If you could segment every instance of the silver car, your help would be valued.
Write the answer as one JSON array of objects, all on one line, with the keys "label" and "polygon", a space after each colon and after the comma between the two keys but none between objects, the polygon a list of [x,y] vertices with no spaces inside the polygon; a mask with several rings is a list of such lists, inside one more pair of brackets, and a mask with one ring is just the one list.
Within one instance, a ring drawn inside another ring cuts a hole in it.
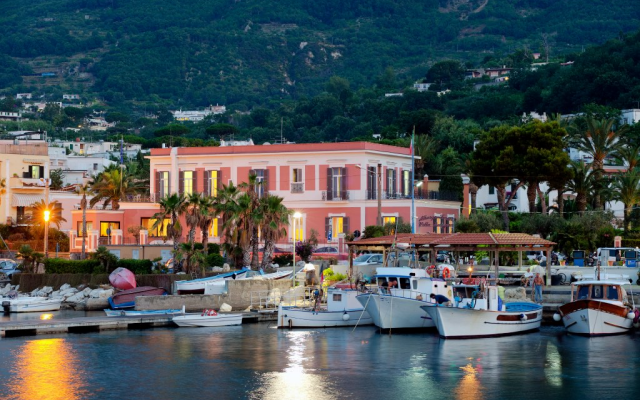
[{"label": "silver car", "polygon": [[13,275],[20,272],[19,268],[19,264],[15,261],[11,259],[0,259],[0,275],[4,275],[8,278],[10,279]]}]

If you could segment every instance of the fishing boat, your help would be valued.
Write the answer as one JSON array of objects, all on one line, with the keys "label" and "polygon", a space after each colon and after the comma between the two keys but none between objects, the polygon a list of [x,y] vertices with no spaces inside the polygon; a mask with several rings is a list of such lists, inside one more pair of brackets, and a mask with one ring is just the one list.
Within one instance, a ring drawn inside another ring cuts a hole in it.
[{"label": "fishing boat", "polygon": [[501,336],[525,333],[539,329],[542,318],[542,306],[534,303],[523,302],[503,303],[498,294],[498,286],[481,284],[477,285],[453,285],[453,297],[448,297],[451,301],[449,305],[439,304],[424,305],[420,306],[428,315],[436,326],[441,337],[463,339]]},{"label": "fishing boat", "polygon": [[135,278],[135,274],[128,269],[119,267],[114,270],[109,276],[109,280],[112,286],[118,289],[123,290],[128,290],[136,288],[137,284]]},{"label": "fishing boat", "polygon": [[177,295],[178,294],[182,295],[185,294],[204,294],[205,290],[206,284],[218,280],[233,279],[237,279],[247,273],[250,269],[246,268],[240,269],[242,270],[220,274],[210,277],[196,279],[185,281],[175,281]]},{"label": "fishing boat", "polygon": [[291,307],[280,304],[278,310],[278,328],[313,328],[340,327],[360,325],[371,325],[373,321],[370,316],[356,299],[359,293],[356,289],[352,289],[348,287],[329,287],[327,290],[327,307],[315,311],[313,307]]},{"label": "fishing boat", "polygon": [[[287,271],[280,271],[273,273],[266,274],[261,271],[250,271],[237,277],[236,280],[248,280],[252,279],[259,280],[277,280],[289,277],[294,271],[291,270]],[[227,293],[227,287],[226,283],[231,279],[218,279],[205,282],[204,285],[204,294],[222,294]]]},{"label": "fishing boat", "polygon": [[[638,318],[640,314],[634,304],[631,304],[624,286],[629,285],[629,281],[597,280],[585,280],[572,283],[571,302],[558,307],[558,313],[554,314],[554,320],[561,321],[569,333],[590,336],[610,335],[626,333],[630,330],[634,322],[638,323]],[[634,300],[631,295],[631,303]]]},{"label": "fishing boat", "polygon": [[131,310],[115,310],[107,309],[103,310],[108,317],[129,316],[154,316],[159,315],[176,316],[185,314],[185,306],[181,309],[176,309],[154,310],[143,311]]},{"label": "fishing boat", "polygon": [[226,314],[220,314],[213,310],[203,310],[203,312],[199,314],[189,314],[173,317],[172,321],[180,327],[216,327],[238,325],[242,324],[242,313]]},{"label": "fishing boat", "polygon": [[131,308],[135,308],[135,298],[139,296],[158,296],[167,294],[165,289],[156,287],[144,286],[118,292],[108,299],[111,309],[116,310]]},{"label": "fishing boat", "polygon": [[424,269],[416,269],[391,267],[389,268],[378,268],[375,278],[378,287],[392,287],[392,289],[375,291],[359,294],[356,298],[372,318],[374,324],[383,330],[394,329],[422,329],[435,327],[433,322],[420,307],[429,304],[434,304],[430,297],[431,293],[451,298],[451,285],[443,279],[429,277]]},{"label": "fishing boat", "polygon": [[43,297],[19,297],[11,299],[3,299],[2,304],[5,313],[35,312],[56,311],[60,310],[62,299],[54,299]]}]

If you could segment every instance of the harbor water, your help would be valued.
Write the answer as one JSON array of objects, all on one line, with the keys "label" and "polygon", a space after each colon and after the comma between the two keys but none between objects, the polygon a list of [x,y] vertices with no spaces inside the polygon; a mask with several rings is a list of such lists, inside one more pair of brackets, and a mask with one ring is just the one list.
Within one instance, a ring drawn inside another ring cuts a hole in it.
[{"label": "harbor water", "polygon": [[475,399],[579,399],[638,398],[640,387],[640,333],[614,337],[588,338],[567,335],[561,327],[544,327],[541,331],[525,335],[491,339],[461,340],[442,340],[433,332],[380,334],[374,327],[361,327],[356,329],[278,330],[266,323],[219,328],[168,328],[9,338],[0,339],[0,399],[274,399]]}]

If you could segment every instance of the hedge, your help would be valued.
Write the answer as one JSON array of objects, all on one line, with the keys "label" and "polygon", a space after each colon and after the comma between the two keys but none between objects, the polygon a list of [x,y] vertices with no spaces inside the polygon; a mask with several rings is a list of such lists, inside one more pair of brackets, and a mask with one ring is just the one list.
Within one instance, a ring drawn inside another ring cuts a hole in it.
[{"label": "hedge", "polygon": [[[98,260],[71,260],[51,258],[44,261],[45,269],[45,273],[50,274],[97,274],[105,272]],[[151,274],[153,263],[149,260],[119,259],[114,268],[122,267],[128,269],[137,275],[144,274]]]}]

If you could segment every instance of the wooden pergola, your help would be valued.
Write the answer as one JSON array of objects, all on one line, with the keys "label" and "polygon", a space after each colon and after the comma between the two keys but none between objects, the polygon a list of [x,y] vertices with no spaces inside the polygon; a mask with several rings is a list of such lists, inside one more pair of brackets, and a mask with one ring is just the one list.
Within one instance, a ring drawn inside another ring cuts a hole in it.
[{"label": "wooden pergola", "polygon": [[466,252],[486,251],[493,256],[496,278],[499,276],[499,252],[512,251],[518,252],[518,265],[522,266],[523,259],[522,254],[527,251],[543,251],[547,256],[546,269],[547,284],[550,285],[551,275],[551,252],[555,243],[532,235],[520,233],[469,233],[433,234],[411,234],[403,233],[396,236],[387,236],[375,238],[369,238],[348,242],[349,250],[349,273],[353,272],[353,256],[356,252],[363,251],[381,252],[386,260],[387,253],[391,251],[397,252],[404,251],[404,247],[416,250],[419,253],[428,253],[433,263],[438,250],[443,250],[455,253]]}]

